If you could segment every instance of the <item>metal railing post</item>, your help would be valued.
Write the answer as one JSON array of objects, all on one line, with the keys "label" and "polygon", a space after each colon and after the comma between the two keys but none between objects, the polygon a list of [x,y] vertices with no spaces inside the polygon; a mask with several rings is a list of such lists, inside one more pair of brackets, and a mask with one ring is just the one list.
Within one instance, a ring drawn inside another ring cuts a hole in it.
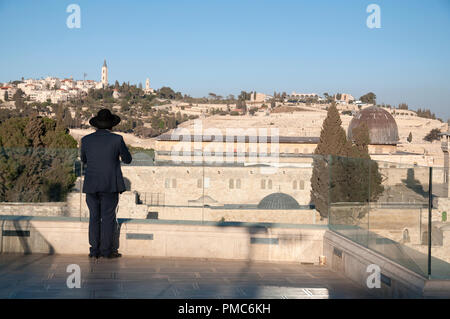
[{"label": "metal railing post", "polygon": [[431,166],[429,169],[429,192],[428,213],[428,277],[430,280],[431,276],[431,256],[432,236],[432,204],[433,206],[432,199],[432,179],[433,169]]},{"label": "metal railing post", "polygon": [[83,163],[80,158],[80,182],[79,186],[80,190],[80,220],[81,222],[82,214],[82,196],[83,178]]}]

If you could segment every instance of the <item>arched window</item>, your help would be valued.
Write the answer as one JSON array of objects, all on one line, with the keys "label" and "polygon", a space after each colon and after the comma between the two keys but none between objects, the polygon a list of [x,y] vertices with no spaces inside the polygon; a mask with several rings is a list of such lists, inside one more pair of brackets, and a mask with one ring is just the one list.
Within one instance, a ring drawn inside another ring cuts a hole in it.
[{"label": "arched window", "polygon": [[304,186],[304,181],[302,180],[300,181],[299,182],[299,188],[300,190],[304,190],[305,184]]}]

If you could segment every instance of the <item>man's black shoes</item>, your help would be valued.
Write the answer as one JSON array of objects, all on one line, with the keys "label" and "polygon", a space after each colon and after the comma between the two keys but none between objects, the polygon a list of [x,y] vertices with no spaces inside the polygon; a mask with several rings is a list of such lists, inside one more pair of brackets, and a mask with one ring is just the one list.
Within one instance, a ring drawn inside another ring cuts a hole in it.
[{"label": "man's black shoes", "polygon": [[113,252],[108,255],[104,257],[110,259],[117,258],[121,257],[123,256],[119,253],[117,252]]},{"label": "man's black shoes", "polygon": [[108,255],[103,255],[90,253],[89,256],[89,258],[94,258],[98,259],[100,257],[109,258],[107,259],[112,259],[122,257],[122,254],[121,254],[117,252],[113,252]]}]

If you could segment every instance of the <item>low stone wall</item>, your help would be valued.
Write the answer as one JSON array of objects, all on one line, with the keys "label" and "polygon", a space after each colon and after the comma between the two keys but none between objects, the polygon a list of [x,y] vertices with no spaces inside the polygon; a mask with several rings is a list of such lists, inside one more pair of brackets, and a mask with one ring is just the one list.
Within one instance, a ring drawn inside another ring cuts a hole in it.
[{"label": "low stone wall", "polygon": [[[121,224],[119,251],[126,255],[143,256],[203,258],[272,261],[317,263],[322,252],[325,226],[312,227],[308,225],[294,227],[272,227],[262,224],[246,225],[242,224],[212,223],[207,224],[197,223],[189,223],[183,224],[179,222],[165,223],[154,221],[142,221],[128,220]],[[62,218],[58,220],[47,218],[11,218],[0,220],[2,234],[0,242],[0,253],[22,253],[87,254],[89,250],[88,239],[88,224],[87,220],[78,221],[74,218]]]},{"label": "low stone wall", "polygon": [[[86,203],[86,194],[82,194],[74,192],[68,194],[66,202],[27,203],[0,203],[0,215],[42,216],[65,217],[75,217],[80,218],[89,217],[89,210]],[[141,205],[137,204],[137,193],[133,192],[125,192],[120,194],[117,214],[119,218],[147,218],[148,207],[145,205]]]},{"label": "low stone wall", "polygon": [[0,203],[0,215],[18,215],[41,216],[71,216],[69,210],[65,202],[49,203],[4,203]]}]

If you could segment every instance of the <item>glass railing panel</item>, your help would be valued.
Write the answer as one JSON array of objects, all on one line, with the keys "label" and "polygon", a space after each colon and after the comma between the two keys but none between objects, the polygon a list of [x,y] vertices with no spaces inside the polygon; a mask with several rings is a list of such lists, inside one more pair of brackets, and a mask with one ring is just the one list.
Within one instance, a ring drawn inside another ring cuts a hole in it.
[{"label": "glass railing panel", "polygon": [[[117,218],[122,219],[143,219],[176,221],[261,223],[270,224],[313,225],[328,225],[330,229],[394,261],[423,276],[427,276],[430,270],[432,278],[450,278],[448,231],[448,174],[444,168],[432,168],[432,184],[431,269],[428,265],[428,244],[429,232],[428,205],[430,197],[430,168],[417,166],[343,157],[304,156],[293,162],[280,161],[269,165],[250,161],[211,161],[202,157],[196,158],[195,153],[188,159],[184,156],[182,161],[169,157],[167,161],[155,161],[153,151],[141,149],[132,149],[133,162],[121,166],[127,190],[120,195]],[[89,214],[82,188],[86,167],[80,162],[78,149],[24,148],[2,148],[0,154],[0,177],[2,181],[0,192],[1,215],[15,215],[35,217],[66,217],[87,220]]]},{"label": "glass railing panel", "polygon": [[[448,169],[441,167],[433,167],[432,192],[433,207],[431,217],[431,250],[430,271],[432,279],[441,279],[450,280],[450,223],[448,215],[450,205],[448,175]],[[424,244],[428,244],[429,240],[428,231],[426,228],[424,236]]]},{"label": "glass railing panel", "polygon": [[394,261],[423,276],[428,276],[428,247],[424,238],[427,236],[430,168],[376,161],[369,159],[358,159],[334,157],[329,157],[326,161],[330,171],[329,183],[329,191],[330,213],[329,224],[331,229],[364,246]]},{"label": "glass railing panel", "polygon": [[376,198],[372,198],[370,203],[369,226],[369,248],[425,277],[428,271],[427,252],[423,243],[423,233],[426,228],[426,220],[429,190],[429,168],[380,162],[378,166],[382,179],[383,192]]}]

